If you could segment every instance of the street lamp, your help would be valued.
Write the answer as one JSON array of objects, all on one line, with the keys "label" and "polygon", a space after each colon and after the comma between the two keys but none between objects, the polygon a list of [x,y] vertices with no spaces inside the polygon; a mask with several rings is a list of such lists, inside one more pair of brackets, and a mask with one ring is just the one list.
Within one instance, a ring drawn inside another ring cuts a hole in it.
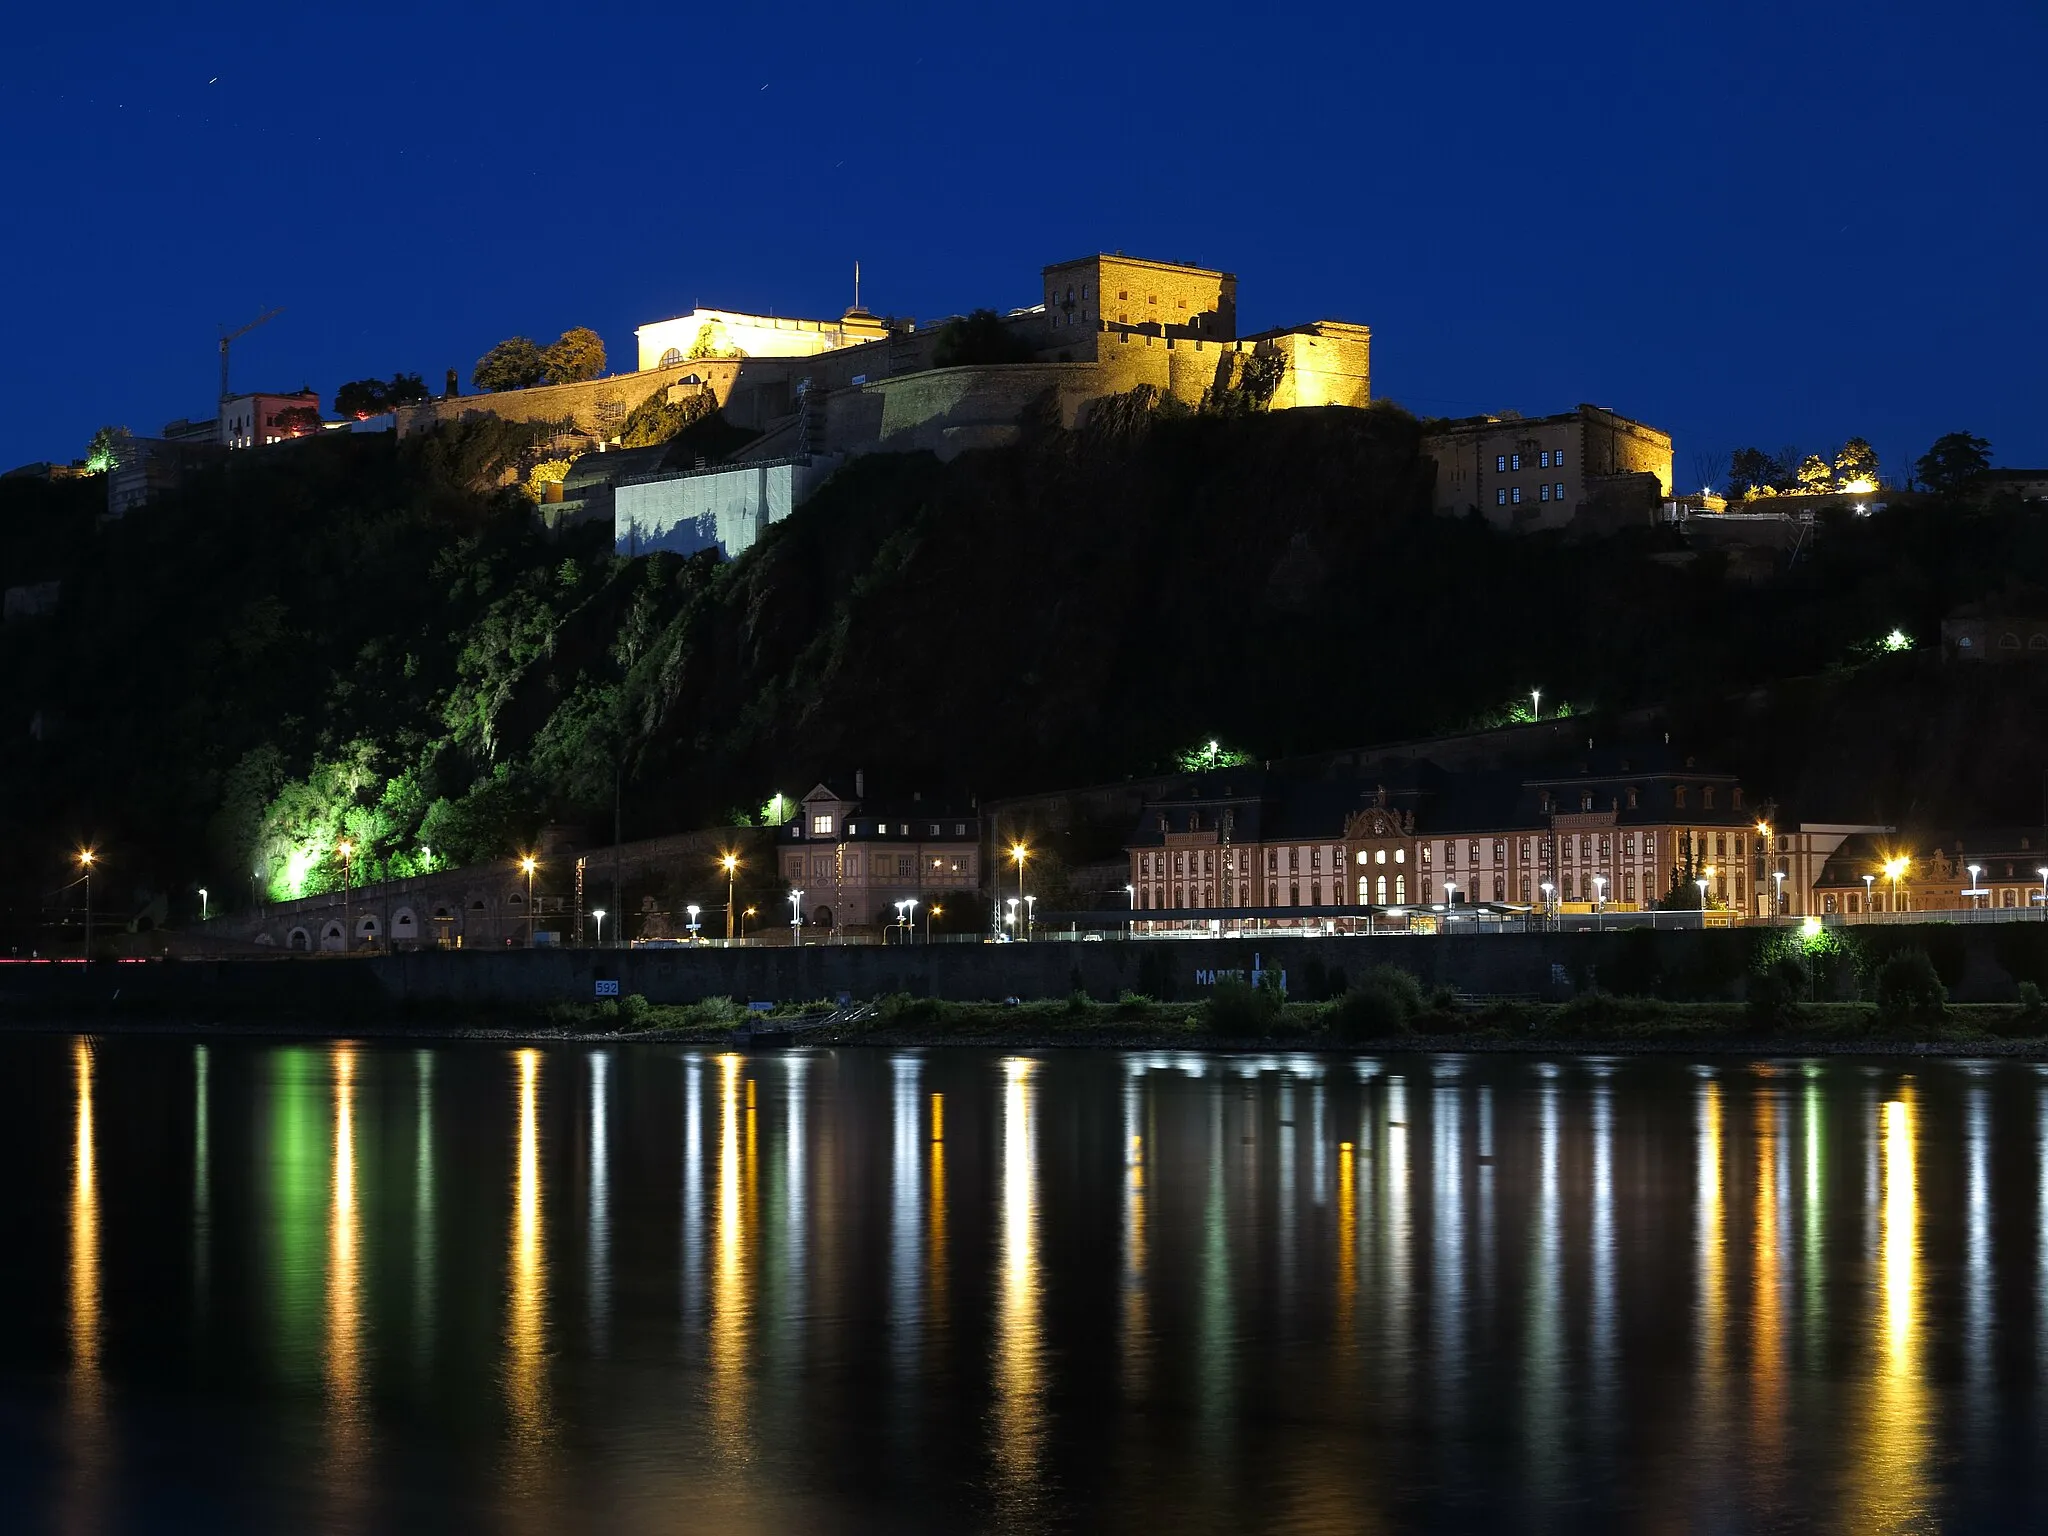
[{"label": "street lamp", "polygon": [[746,920],[758,916],[756,907],[751,906],[741,910],[739,926],[739,937],[743,944],[746,936]]},{"label": "street lamp", "polygon": [[927,908],[924,941],[928,946],[930,939],[930,928],[931,922],[934,917],[943,915],[943,907],[937,904],[933,904]]},{"label": "street lamp", "polygon": [[1551,914],[1553,883],[1546,881],[1540,884],[1540,890],[1543,897],[1543,904],[1546,921]]},{"label": "street lamp", "polygon": [[790,896],[792,911],[793,945],[801,947],[802,920],[801,915],[801,903],[805,892],[793,889]]},{"label": "street lamp", "polygon": [[727,942],[731,942],[735,935],[735,894],[736,872],[739,865],[737,855],[732,852],[726,852],[721,856],[720,863],[728,877],[727,928]]},{"label": "street lamp", "polygon": [[1977,898],[1983,893],[1979,888],[1981,884],[1980,878],[1981,866],[1973,864],[1966,867],[1971,877],[1971,888],[1966,894],[1970,896],[1972,904],[1971,909],[1977,910]]},{"label": "street lamp", "polygon": [[83,958],[89,964],[92,915],[91,896],[91,875],[96,856],[95,850],[88,848],[79,851],[77,858],[83,872],[85,906],[84,917],[84,943]]},{"label": "street lamp", "polygon": [[[1015,842],[1009,850],[1017,869],[1019,897],[1018,902],[1022,901],[1024,894],[1024,867],[1031,851],[1022,842]],[[1012,908],[1019,903],[1013,901]]]},{"label": "street lamp", "polygon": [[606,909],[599,908],[592,910],[597,926],[597,947],[602,947],[602,926],[607,914]]},{"label": "street lamp", "polygon": [[1532,688],[1532,721],[1540,719],[1540,708],[1541,688]]},{"label": "street lamp", "polygon": [[202,899],[202,924],[208,920],[208,909],[209,893],[207,888],[201,887],[197,889]]},{"label": "street lamp", "polygon": [[352,952],[352,943],[350,935],[351,921],[350,896],[353,844],[345,838],[337,845],[344,862],[344,918],[343,953]]},{"label": "street lamp", "polygon": [[1904,856],[1899,856],[1886,861],[1883,866],[1883,872],[1892,884],[1892,901],[1891,910],[1895,915],[1899,910],[1899,881],[1910,865],[1910,859]]},{"label": "street lamp", "polygon": [[1596,874],[1593,878],[1596,891],[1596,928],[1601,927],[1601,919],[1604,913],[1604,895],[1605,887],[1608,882],[1607,877]]},{"label": "street lamp", "polygon": [[1705,916],[1707,909],[1707,902],[1708,878],[1702,878],[1698,879],[1694,882],[1699,890],[1702,916],[1702,927],[1705,926]]},{"label": "street lamp", "polygon": [[1864,910],[1867,916],[1873,909],[1872,904],[1873,898],[1872,889],[1876,876],[1872,873],[1865,873],[1862,877],[1866,887],[1866,900]]},{"label": "street lamp", "polygon": [[[1125,889],[1129,902],[1130,913],[1135,914],[1135,885],[1126,883]],[[1134,929],[1134,915],[1127,918],[1126,935],[1127,939],[1131,937]]]},{"label": "street lamp", "polygon": [[916,909],[920,902],[917,897],[905,898],[904,906],[905,910],[905,922],[906,944],[914,939],[914,927],[916,919]]},{"label": "street lamp", "polygon": [[1776,926],[1778,917],[1783,905],[1782,898],[1782,887],[1787,873],[1782,870],[1773,870],[1774,891],[1772,917],[1772,926]]},{"label": "street lamp", "polygon": [[1017,909],[1020,904],[1019,898],[1006,898],[1006,905],[1008,909],[1004,919],[1005,923],[1010,930],[1010,940],[1015,941],[1017,937]]},{"label": "street lamp", "polygon": [[[900,899],[892,904],[897,914],[897,921],[892,927],[899,928],[903,927],[906,916],[906,901]],[[887,941],[885,932],[885,945]]]},{"label": "street lamp", "polygon": [[528,918],[528,948],[533,947],[534,935],[533,881],[538,862],[530,853],[519,860],[519,866],[526,876],[526,914]]},{"label": "street lamp", "polygon": [[692,904],[687,906],[686,910],[690,920],[687,926],[694,942],[700,930],[698,919],[701,909],[698,905]]},{"label": "street lamp", "polygon": [[1033,936],[1035,917],[1035,893],[1024,897],[1026,910],[1024,928],[1024,936],[1028,942]]}]

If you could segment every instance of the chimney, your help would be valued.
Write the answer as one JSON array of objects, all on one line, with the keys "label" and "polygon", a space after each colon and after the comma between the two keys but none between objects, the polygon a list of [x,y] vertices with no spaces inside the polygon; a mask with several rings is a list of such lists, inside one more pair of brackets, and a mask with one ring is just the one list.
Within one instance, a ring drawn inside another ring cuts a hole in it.
[{"label": "chimney", "polygon": [[865,794],[864,785],[864,771],[856,769],[854,784],[857,799],[864,799]]}]

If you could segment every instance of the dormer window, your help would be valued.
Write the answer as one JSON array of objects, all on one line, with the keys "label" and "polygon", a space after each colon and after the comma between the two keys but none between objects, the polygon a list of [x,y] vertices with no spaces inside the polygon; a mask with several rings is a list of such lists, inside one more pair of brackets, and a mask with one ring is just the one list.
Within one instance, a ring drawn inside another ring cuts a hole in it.
[{"label": "dormer window", "polygon": [[1704,811],[1714,809],[1714,789],[1710,786],[1702,786],[1701,807]]},{"label": "dormer window", "polygon": [[1635,786],[1629,786],[1626,791],[1626,807],[1630,810],[1638,809],[1638,792]]},{"label": "dormer window", "polygon": [[1545,790],[1540,792],[1540,809],[1543,814],[1549,814],[1552,808],[1551,801],[1551,795],[1549,791]]},{"label": "dormer window", "polygon": [[1581,794],[1581,810],[1589,812],[1594,809],[1594,795],[1588,791]]},{"label": "dormer window", "polygon": [[1739,812],[1743,809],[1743,793],[1739,786],[1731,790],[1731,801],[1733,809]]},{"label": "dormer window", "polygon": [[1681,785],[1674,788],[1674,804],[1677,809],[1685,809],[1687,805],[1687,790],[1685,786]]},{"label": "dormer window", "polygon": [[828,813],[813,814],[811,824],[812,835],[830,836],[833,829],[834,817]]}]

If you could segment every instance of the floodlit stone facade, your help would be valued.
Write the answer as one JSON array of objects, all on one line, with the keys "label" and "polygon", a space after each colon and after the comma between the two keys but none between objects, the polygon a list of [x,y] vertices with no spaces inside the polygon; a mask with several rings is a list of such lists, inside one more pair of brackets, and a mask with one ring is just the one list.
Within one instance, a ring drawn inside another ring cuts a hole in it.
[{"label": "floodlit stone facade", "polygon": [[1422,451],[1436,463],[1435,510],[1444,515],[1460,515],[1476,510],[1495,526],[1524,532],[1566,526],[1604,495],[1633,498],[1652,516],[1672,493],[1673,453],[1670,434],[1597,406],[1584,403],[1572,411],[1546,417],[1492,416],[1457,422],[1423,438]]}]

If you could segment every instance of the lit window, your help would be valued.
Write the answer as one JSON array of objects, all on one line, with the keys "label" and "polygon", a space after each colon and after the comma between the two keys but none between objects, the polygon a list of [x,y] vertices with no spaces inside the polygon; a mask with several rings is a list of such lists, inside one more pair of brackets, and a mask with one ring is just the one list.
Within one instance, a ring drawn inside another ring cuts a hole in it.
[{"label": "lit window", "polygon": [[1496,466],[1498,472],[1505,472],[1507,468],[1506,455],[1497,455]]},{"label": "lit window", "polygon": [[1542,450],[1540,456],[1540,467],[1549,467],[1551,462],[1551,456],[1549,450]]},{"label": "lit window", "polygon": [[1497,505],[1507,506],[1507,493],[1505,489],[1497,489]]},{"label": "lit window", "polygon": [[1396,849],[1394,853],[1394,859],[1395,863],[1400,864],[1405,862],[1405,849]]},{"label": "lit window", "polygon": [[833,824],[833,817],[829,814],[819,814],[813,816],[812,827],[813,835],[828,835],[832,832]]},{"label": "lit window", "polygon": [[1520,487],[1514,487],[1511,493],[1511,502],[1514,504],[1520,504],[1522,500],[1522,492]]},{"label": "lit window", "polygon": [[1521,466],[1519,452],[1510,456],[1510,468],[1513,470],[1519,470]]},{"label": "lit window", "polygon": [[1539,499],[1544,502],[1550,501],[1550,489],[1547,484],[1539,487]]},{"label": "lit window", "polygon": [[1565,498],[1565,488],[1562,482],[1554,484],[1554,495],[1553,499],[1561,501]]},{"label": "lit window", "polygon": [[1559,468],[1563,468],[1565,461],[1564,451],[1560,449],[1555,451],[1553,455],[1553,466]]}]

